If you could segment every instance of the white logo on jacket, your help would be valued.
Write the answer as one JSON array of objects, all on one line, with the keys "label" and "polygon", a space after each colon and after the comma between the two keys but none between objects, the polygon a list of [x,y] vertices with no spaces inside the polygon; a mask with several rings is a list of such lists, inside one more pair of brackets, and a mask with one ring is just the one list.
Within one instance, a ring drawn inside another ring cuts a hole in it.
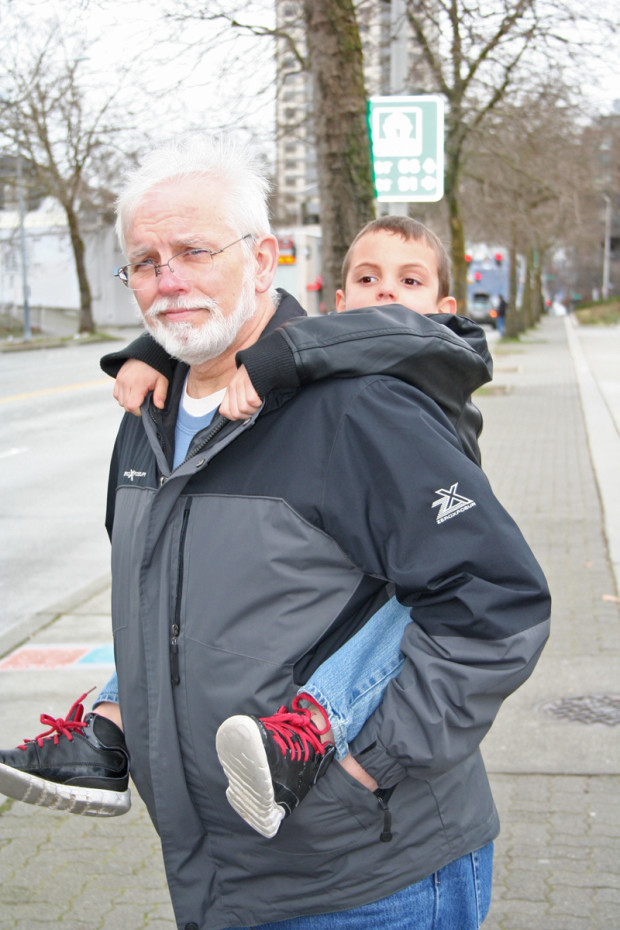
[{"label": "white logo on jacket", "polygon": [[123,476],[128,478],[132,483],[134,480],[134,478],[138,478],[145,477],[147,473],[142,471],[136,471],[132,469],[129,471],[125,471]]},{"label": "white logo on jacket", "polygon": [[476,506],[474,501],[462,495],[457,493],[458,482],[455,482],[449,489],[441,488],[434,492],[440,497],[432,503],[432,507],[439,507],[436,520],[437,524],[442,523]]}]

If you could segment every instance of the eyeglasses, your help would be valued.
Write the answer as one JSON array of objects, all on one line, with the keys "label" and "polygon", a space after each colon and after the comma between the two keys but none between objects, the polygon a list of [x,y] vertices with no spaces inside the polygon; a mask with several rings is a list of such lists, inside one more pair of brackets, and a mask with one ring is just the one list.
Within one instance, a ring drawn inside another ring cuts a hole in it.
[{"label": "eyeglasses", "polygon": [[142,262],[132,263],[116,269],[114,273],[126,287],[136,290],[151,286],[154,280],[162,273],[162,269],[166,267],[177,277],[183,280],[190,278],[195,270],[209,268],[212,264],[214,256],[221,253],[236,244],[248,238],[253,238],[253,234],[246,234],[223,248],[216,250],[197,248],[188,249],[170,258],[167,262],[157,263],[151,259]]}]

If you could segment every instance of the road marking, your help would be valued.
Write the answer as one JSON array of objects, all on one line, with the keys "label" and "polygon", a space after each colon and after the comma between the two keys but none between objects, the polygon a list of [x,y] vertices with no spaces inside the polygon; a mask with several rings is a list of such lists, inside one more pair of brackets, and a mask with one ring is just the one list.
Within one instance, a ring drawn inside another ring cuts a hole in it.
[{"label": "road marking", "polygon": [[0,399],[0,403],[5,403],[16,402],[43,396],[92,387],[104,385],[110,385],[110,377],[102,378],[101,379],[42,389],[9,396]]},{"label": "road marking", "polygon": [[110,642],[96,646],[88,645],[27,645],[20,647],[0,662],[0,671],[22,671],[67,668],[73,668],[87,664],[95,666],[114,666],[113,646]]}]

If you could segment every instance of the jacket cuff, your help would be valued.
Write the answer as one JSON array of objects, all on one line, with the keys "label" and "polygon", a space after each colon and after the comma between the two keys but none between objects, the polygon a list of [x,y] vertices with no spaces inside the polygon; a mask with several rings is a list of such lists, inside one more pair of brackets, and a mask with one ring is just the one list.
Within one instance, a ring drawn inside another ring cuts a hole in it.
[{"label": "jacket cuff", "polygon": [[134,358],[145,363],[158,371],[170,381],[172,377],[173,365],[173,360],[149,333],[144,333],[137,338],[122,350],[104,355],[100,361],[100,366],[104,372],[114,378],[118,375],[119,370],[126,361]]},{"label": "jacket cuff", "polygon": [[235,354],[237,366],[244,365],[254,388],[261,399],[274,389],[296,389],[301,385],[292,350],[285,338],[279,331],[275,331],[261,338],[253,345]]}]

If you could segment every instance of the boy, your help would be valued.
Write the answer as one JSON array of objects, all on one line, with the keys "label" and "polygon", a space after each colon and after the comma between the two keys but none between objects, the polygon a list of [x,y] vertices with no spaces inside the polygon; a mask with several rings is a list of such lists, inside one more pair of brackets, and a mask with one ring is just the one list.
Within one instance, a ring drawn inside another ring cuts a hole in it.
[{"label": "boy", "polygon": [[[374,792],[378,786],[348,752],[348,745],[377,706],[390,679],[398,675],[404,661],[399,648],[404,628],[411,620],[409,610],[392,597],[351,640],[325,661],[293,699],[291,712],[283,706],[272,717],[260,718],[250,715],[235,715],[222,723],[216,737],[217,753],[229,781],[227,800],[247,823],[267,838],[275,835],[283,819],[290,814],[326,769],[334,754],[348,773]],[[456,302],[449,294],[448,258],[439,240],[418,222],[400,217],[385,217],[367,224],[352,242],[344,261],[342,275],[343,287],[336,295],[336,311],[350,311],[372,305],[397,303],[420,314],[456,314]],[[249,377],[240,368],[219,411],[231,418],[250,416],[262,403]],[[478,462],[477,432],[460,420],[462,444]],[[279,385],[276,364],[273,384],[263,384],[262,394]],[[237,356],[253,370],[252,351]],[[280,337],[277,332],[264,339],[273,343]],[[274,345],[269,345],[272,359],[278,354]]]},{"label": "boy", "polygon": [[[441,243],[425,226],[406,217],[384,217],[368,224],[353,241],[343,264],[343,289],[337,292],[337,310],[354,312],[325,318],[299,318],[238,355],[244,365],[233,378],[219,412],[231,419],[246,418],[257,411],[264,396],[272,391],[291,389],[318,378],[384,372],[407,380],[436,400],[457,432],[467,455],[479,463],[477,440],[481,427],[480,414],[468,399],[472,391],[491,378],[491,362],[482,329],[455,315],[455,301],[449,294],[449,260]],[[378,787],[347,752],[347,745],[380,700],[385,688],[402,666],[399,644],[404,627],[411,619],[409,611],[392,598],[362,626],[359,632],[322,664],[320,647],[307,665],[318,669],[293,701],[293,712],[282,709],[270,719],[238,715],[222,723],[217,740],[218,753],[230,783],[227,795],[234,809],[262,835],[274,836],[283,818],[295,808],[335,755],[348,773],[374,791]],[[165,405],[158,376],[149,367],[146,378],[135,375],[135,367],[125,369],[116,381],[115,396],[128,410],[137,408],[148,390],[155,388],[156,406]],[[35,763],[21,762],[19,749],[0,754],[0,790],[25,800],[22,785],[15,786],[15,777],[25,770],[30,789],[42,780]],[[145,335],[125,351],[109,356],[102,362],[112,374],[115,363],[132,357],[151,361],[167,376],[171,360]],[[128,790],[107,801],[105,787],[95,809],[79,804],[80,777],[72,772],[72,811],[103,814],[122,813],[129,807]],[[80,743],[82,735],[95,742],[98,735],[82,733],[81,710],[74,708],[54,738],[54,747]],[[63,808],[61,774],[46,778],[44,787],[29,796],[31,802]],[[98,697],[95,716],[121,723],[114,678]],[[25,756],[52,742],[51,732],[20,747]],[[103,755],[109,749],[104,742],[96,750]],[[116,755],[122,749],[114,733]],[[431,321],[423,317],[441,313]]]}]

